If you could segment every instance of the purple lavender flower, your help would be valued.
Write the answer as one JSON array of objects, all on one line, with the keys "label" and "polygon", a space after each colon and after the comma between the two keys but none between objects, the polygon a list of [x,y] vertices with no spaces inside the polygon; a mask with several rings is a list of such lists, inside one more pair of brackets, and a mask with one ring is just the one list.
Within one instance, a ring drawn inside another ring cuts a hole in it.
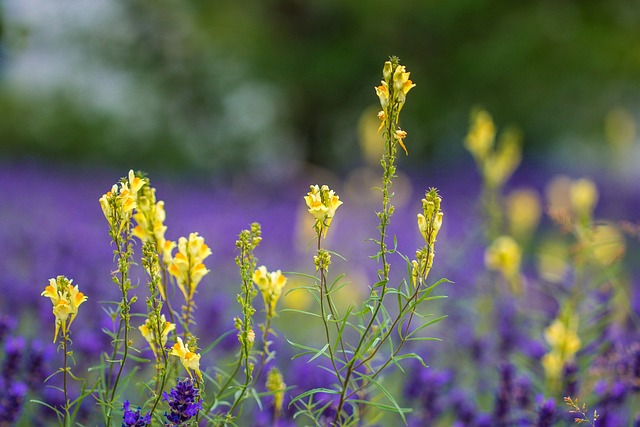
[{"label": "purple lavender flower", "polygon": [[5,380],[12,381],[20,370],[21,362],[24,353],[25,341],[23,337],[11,337],[6,340],[4,348],[5,358],[2,368],[2,375]]},{"label": "purple lavender flower", "polygon": [[556,402],[552,399],[547,399],[539,398],[538,411],[538,417],[536,427],[551,427],[553,423],[554,416],[556,411]]},{"label": "purple lavender flower", "polygon": [[199,398],[199,390],[195,387],[192,379],[188,378],[182,381],[177,380],[176,386],[171,389],[170,393],[163,392],[163,400],[167,402],[171,410],[169,413],[165,412],[165,416],[169,422],[169,426],[181,426],[197,414],[202,408],[202,404]]},{"label": "purple lavender flower", "polygon": [[123,418],[122,427],[145,427],[151,425],[151,417],[150,412],[143,416],[141,414],[141,409],[139,406],[136,411],[130,410],[130,402],[126,400],[123,405],[123,409],[124,413]]},{"label": "purple lavender flower", "polygon": [[27,390],[27,385],[21,382],[5,383],[6,382],[0,378],[0,425],[13,425],[19,418]]}]

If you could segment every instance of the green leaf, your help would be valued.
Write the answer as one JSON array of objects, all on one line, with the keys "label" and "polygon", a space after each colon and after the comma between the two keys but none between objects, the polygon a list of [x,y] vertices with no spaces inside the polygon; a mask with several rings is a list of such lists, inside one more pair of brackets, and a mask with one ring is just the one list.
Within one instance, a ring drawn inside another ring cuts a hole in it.
[{"label": "green leaf", "polygon": [[328,342],[327,344],[324,345],[322,349],[318,350],[318,351],[311,359],[306,362],[309,363],[324,353],[329,346]]},{"label": "green leaf", "polygon": [[[411,409],[401,408],[393,397],[393,395],[377,381],[373,378],[369,379],[387,398],[391,403],[396,412],[399,414],[405,425],[407,424],[406,420],[405,413],[410,412]],[[381,404],[376,404],[379,405]]]}]

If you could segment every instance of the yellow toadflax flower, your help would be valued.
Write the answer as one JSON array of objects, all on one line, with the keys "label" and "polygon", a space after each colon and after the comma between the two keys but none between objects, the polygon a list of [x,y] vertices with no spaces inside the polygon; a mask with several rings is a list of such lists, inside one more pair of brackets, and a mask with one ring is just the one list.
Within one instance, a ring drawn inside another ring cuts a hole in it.
[{"label": "yellow toadflax flower", "polygon": [[[153,330],[154,330],[153,319],[147,319],[143,325],[139,326],[139,329],[142,335],[149,344],[154,354],[154,355],[158,356]],[[163,347],[166,345],[169,333],[175,329],[175,324],[167,321],[163,313],[160,318],[160,325],[161,331],[160,342]]]},{"label": "yellow toadflax flower", "polygon": [[380,86],[374,88],[379,99],[382,110],[377,114],[381,122],[378,132],[383,128],[387,129],[387,132],[393,135],[393,140],[399,143],[407,155],[408,153],[403,141],[407,133],[395,128],[399,120],[399,115],[406,100],[406,95],[412,88],[416,86],[409,78],[411,72],[407,72],[405,66],[398,65],[398,58],[392,58],[391,61],[386,61],[383,68],[383,79]]},{"label": "yellow toadflax flower", "polygon": [[337,209],[343,202],[339,200],[339,196],[332,190],[330,190],[328,186],[324,185],[320,187],[317,185],[311,185],[310,190],[304,198],[307,205],[309,213],[313,215],[316,220],[315,227],[318,232],[323,234],[325,237]]},{"label": "yellow toadflax flower", "polygon": [[264,301],[267,314],[267,318],[271,318],[275,316],[275,307],[281,295],[283,289],[288,279],[278,270],[274,272],[268,272],[266,266],[261,266],[253,273],[253,280],[262,294]]},{"label": "yellow toadflax flower", "polygon": [[53,305],[53,313],[56,319],[56,323],[54,339],[55,344],[61,326],[63,335],[66,335],[68,329],[78,313],[78,309],[81,304],[87,300],[86,296],[78,290],[78,286],[72,286],[72,280],[62,276],[56,276],[58,277],[49,279],[49,284],[41,294],[41,296],[49,297]]},{"label": "yellow toadflax flower", "polygon": [[188,239],[184,237],[180,237],[178,243],[178,251],[169,264],[169,273],[176,278],[177,283],[185,298],[188,301],[192,299],[198,285],[201,280],[209,271],[203,263],[204,259],[211,255],[211,249],[204,243],[204,239],[195,232],[189,235]]},{"label": "yellow toadflax flower", "polygon": [[202,375],[199,366],[201,355],[193,352],[183,343],[182,338],[177,337],[177,341],[174,345],[170,354],[171,355],[179,357],[182,364],[185,368],[190,376],[193,377],[191,371],[195,372],[202,381]]},{"label": "yellow toadflax flower", "polygon": [[284,393],[286,389],[286,384],[283,379],[283,376],[277,367],[272,367],[269,371],[267,375],[266,385],[267,391],[273,393],[274,401],[273,405],[275,414],[275,419],[279,418],[279,415],[282,409],[283,401],[284,397]]},{"label": "yellow toadflax flower", "polygon": [[550,326],[545,329],[544,333],[545,341],[549,344],[550,348],[549,352],[543,356],[541,362],[546,374],[547,380],[552,388],[558,387],[562,377],[563,370],[567,363],[573,362],[576,354],[580,348],[581,342],[577,334],[578,320],[578,316],[566,316],[564,317],[555,319]]},{"label": "yellow toadflax flower", "polygon": [[145,183],[138,176],[137,178],[131,169],[129,172],[128,179],[121,179],[119,187],[116,183],[112,186],[111,190],[104,194],[99,200],[104,216],[112,227],[116,222],[120,224],[117,231],[121,232],[125,224],[131,217],[133,211],[136,207],[136,197],[137,193]]},{"label": "yellow toadflax flower", "polygon": [[512,291],[519,293],[521,292],[521,280],[520,276],[521,256],[521,249],[517,242],[510,236],[500,236],[485,250],[485,265],[490,270],[500,272],[503,277],[510,286]]}]

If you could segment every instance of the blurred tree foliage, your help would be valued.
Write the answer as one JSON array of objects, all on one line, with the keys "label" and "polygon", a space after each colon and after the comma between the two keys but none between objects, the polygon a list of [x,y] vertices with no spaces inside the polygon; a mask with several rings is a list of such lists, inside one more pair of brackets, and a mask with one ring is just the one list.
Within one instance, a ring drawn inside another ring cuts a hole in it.
[{"label": "blurred tree foliage", "polygon": [[[516,123],[523,129],[528,149],[552,150],[559,141],[569,138],[602,141],[604,116],[614,107],[624,107],[636,115],[640,91],[640,2],[624,0],[465,0],[447,1],[425,0],[388,1],[376,0],[269,0],[97,1],[82,1],[38,20],[32,17],[45,0],[5,0],[1,42],[7,52],[0,88],[0,155],[13,157],[38,156],[158,169],[236,172],[254,170],[272,174],[305,161],[341,171],[359,161],[356,124],[363,111],[377,101],[373,89],[380,78],[381,64],[390,55],[400,56],[417,85],[404,116],[410,158],[406,162],[418,166],[428,160],[448,163],[462,154],[461,142],[467,128],[469,111],[474,104],[483,104],[501,124]],[[53,56],[60,72],[52,77],[45,72]]]}]

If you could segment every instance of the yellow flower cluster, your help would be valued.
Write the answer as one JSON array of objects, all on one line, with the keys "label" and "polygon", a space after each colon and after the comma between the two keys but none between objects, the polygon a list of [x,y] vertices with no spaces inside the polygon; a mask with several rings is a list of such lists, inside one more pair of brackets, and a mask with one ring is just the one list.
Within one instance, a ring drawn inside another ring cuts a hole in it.
[{"label": "yellow flower cluster", "polygon": [[86,296],[78,290],[78,286],[72,286],[72,280],[62,276],[56,276],[58,277],[49,279],[49,284],[41,294],[41,296],[50,298],[53,305],[53,311],[56,321],[54,340],[55,344],[61,326],[63,335],[66,335],[67,330],[77,315],[79,306],[88,299]]},{"label": "yellow flower cluster", "polygon": [[110,190],[102,196],[99,200],[104,216],[112,227],[119,222],[119,227],[118,232],[122,232],[122,228],[131,217],[133,211],[136,207],[136,194],[141,189],[144,184],[143,180],[135,175],[133,170],[129,170],[128,179],[120,181],[120,185],[114,184]]},{"label": "yellow flower cluster", "polygon": [[427,244],[432,247],[436,240],[437,235],[441,228],[443,220],[443,213],[440,209],[441,201],[441,197],[438,195],[437,190],[432,188],[427,192],[422,200],[423,213],[419,213],[417,216],[418,226],[419,230]]},{"label": "yellow flower cluster", "polygon": [[496,131],[492,118],[486,110],[476,109],[471,114],[471,126],[465,141],[465,146],[474,158],[482,174],[487,186],[494,188],[502,186],[511,176],[520,163],[522,154],[520,144],[521,136],[519,132],[513,128],[505,130],[501,134],[499,143],[495,147]]},{"label": "yellow flower cluster", "polygon": [[205,266],[203,262],[207,257],[211,255],[211,249],[204,243],[204,239],[195,232],[189,235],[188,239],[184,237],[180,237],[178,241],[178,252],[170,259],[168,271],[175,278],[178,285],[184,296],[187,301],[191,300],[201,279],[210,271]]},{"label": "yellow flower cluster", "polygon": [[316,220],[315,227],[318,233],[322,233],[325,237],[336,211],[339,206],[343,204],[338,195],[326,185],[319,186],[317,185],[311,185],[310,190],[304,198],[307,205],[309,213],[313,215]]},{"label": "yellow flower cluster", "polygon": [[179,357],[182,364],[185,368],[190,376],[193,377],[192,372],[190,371],[194,371],[202,381],[202,375],[199,366],[201,356],[199,353],[195,353],[190,350],[189,347],[184,344],[182,338],[177,337],[177,341],[174,345],[170,354],[170,355]]},{"label": "yellow flower cluster", "polygon": [[437,236],[442,226],[443,220],[443,213],[440,208],[441,204],[441,198],[438,194],[436,189],[433,188],[426,192],[425,196],[422,200],[423,213],[417,214],[417,220],[418,228],[426,243],[426,247],[416,253],[417,260],[412,260],[412,272],[413,282],[417,287],[428,274],[433,265],[433,261],[435,254],[434,248]]},{"label": "yellow flower cluster", "polygon": [[550,351],[544,355],[541,362],[548,380],[553,384],[557,383],[561,378],[565,365],[573,361],[576,353],[580,348],[581,342],[577,334],[577,327],[578,321],[577,316],[567,320],[555,319],[549,327],[545,329],[544,336],[546,341],[550,347]]},{"label": "yellow flower cluster", "polygon": [[[379,130],[383,128],[388,129],[390,124],[397,125],[400,112],[406,100],[406,95],[412,88],[416,86],[409,78],[411,72],[407,72],[405,67],[398,64],[396,58],[390,61],[386,61],[383,68],[383,79],[380,86],[375,87],[376,94],[379,98],[382,110],[377,114],[381,121]],[[407,154],[409,154],[403,141],[407,134],[400,129],[395,129],[392,133],[395,141],[399,143]]]},{"label": "yellow flower cluster", "polygon": [[167,228],[164,224],[166,217],[164,201],[156,201],[155,188],[150,187],[148,179],[142,177],[143,186],[136,196],[136,211],[133,215],[136,225],[131,233],[143,242],[150,240],[154,241],[158,253],[162,255],[165,262],[171,258],[171,251],[175,248],[176,242],[165,240],[165,233]]},{"label": "yellow flower cluster", "polygon": [[[148,318],[143,325],[139,326],[139,329],[142,335],[149,344],[155,356],[158,357],[158,352],[155,344],[154,333],[153,334],[154,329],[153,320]],[[162,314],[159,321],[161,329],[160,342],[161,346],[166,345],[168,338],[169,333],[174,330],[176,326],[172,323],[167,321],[164,314]]]},{"label": "yellow flower cluster", "polygon": [[283,289],[288,279],[278,270],[274,272],[268,272],[266,266],[261,266],[253,273],[253,281],[261,292],[264,300],[267,318],[271,318],[275,316],[275,307],[281,295]]}]

